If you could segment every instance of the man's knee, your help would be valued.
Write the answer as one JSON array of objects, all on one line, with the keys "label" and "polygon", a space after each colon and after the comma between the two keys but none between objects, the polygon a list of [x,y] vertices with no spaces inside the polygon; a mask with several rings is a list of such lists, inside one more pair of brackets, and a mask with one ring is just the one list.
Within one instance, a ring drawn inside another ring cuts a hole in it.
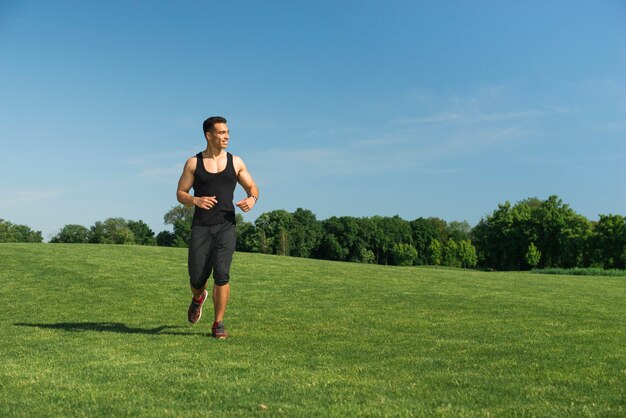
[{"label": "man's knee", "polygon": [[194,285],[190,280],[190,286],[191,290],[194,295],[199,295],[203,293],[207,286],[206,285],[206,280],[205,282],[202,286],[198,287],[194,286]]},{"label": "man's knee", "polygon": [[229,277],[228,275],[222,276],[215,276],[214,274],[214,281],[215,285],[219,286],[223,286],[229,283]]},{"label": "man's knee", "polygon": [[203,289],[201,291],[205,289],[206,287],[207,282],[207,278],[197,274],[195,275],[190,275],[190,281],[189,279],[190,287],[197,290]]}]

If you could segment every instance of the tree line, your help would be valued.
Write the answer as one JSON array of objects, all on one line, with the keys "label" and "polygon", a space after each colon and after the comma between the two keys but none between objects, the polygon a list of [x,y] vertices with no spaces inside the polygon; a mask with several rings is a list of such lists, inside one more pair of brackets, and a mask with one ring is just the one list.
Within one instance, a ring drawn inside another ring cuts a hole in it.
[{"label": "tree line", "polygon": [[[597,267],[609,269],[624,269],[626,265],[626,217],[619,215],[600,215],[599,221],[590,221],[576,212],[555,195],[543,201],[533,197],[514,204],[507,202],[499,205],[493,213],[482,218],[473,228],[466,222],[450,222],[434,217],[405,220],[398,216],[388,217],[377,216],[367,217],[335,216],[319,221],[312,211],[300,208],[293,212],[278,210],[263,213],[253,222],[246,222],[241,215],[237,214],[237,251],[342,261],[404,266],[425,265],[437,265],[470,268],[475,267],[499,270],[527,270],[533,268],[550,268]],[[154,245],[187,248],[194,208],[177,205],[165,214],[164,222],[173,228],[156,234],[144,222],[113,218],[97,222],[89,228],[79,225],[66,225],[51,239],[51,243],[96,243]],[[0,220],[0,242],[42,242],[41,233],[24,226]]]},{"label": "tree line", "polygon": [[44,240],[40,231],[34,231],[26,225],[21,225],[15,224],[0,218],[0,243],[7,242],[31,242],[40,243]]}]

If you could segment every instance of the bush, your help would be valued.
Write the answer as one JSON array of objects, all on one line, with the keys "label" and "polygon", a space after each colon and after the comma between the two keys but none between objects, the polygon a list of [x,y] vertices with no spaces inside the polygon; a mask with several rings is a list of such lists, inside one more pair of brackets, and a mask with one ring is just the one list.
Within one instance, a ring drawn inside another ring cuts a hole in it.
[{"label": "bush", "polygon": [[622,277],[626,277],[626,270],[614,269],[608,269],[596,268],[593,267],[589,268],[572,268],[568,269],[562,268],[557,268],[535,269],[531,270],[532,273],[541,274],[570,275],[597,276],[605,276]]},{"label": "bush", "polygon": [[395,243],[392,248],[392,258],[395,265],[402,266],[410,266],[414,265],[418,257],[417,250],[411,244],[403,243]]},{"label": "bush", "polygon": [[525,258],[527,262],[532,268],[536,267],[539,263],[541,259],[541,253],[537,248],[534,243],[530,242]]},{"label": "bush", "polygon": [[156,237],[156,242],[158,246],[168,247],[172,247],[174,246],[175,234],[169,231],[161,231]]},{"label": "bush", "polygon": [[9,242],[29,242],[40,243],[44,240],[40,231],[34,231],[29,227],[25,225],[20,225],[12,224],[11,222],[0,219],[0,242],[8,243]]},{"label": "bush", "polygon": [[53,243],[88,243],[90,239],[90,230],[82,225],[68,224],[63,227],[60,232],[53,237],[50,242]]}]

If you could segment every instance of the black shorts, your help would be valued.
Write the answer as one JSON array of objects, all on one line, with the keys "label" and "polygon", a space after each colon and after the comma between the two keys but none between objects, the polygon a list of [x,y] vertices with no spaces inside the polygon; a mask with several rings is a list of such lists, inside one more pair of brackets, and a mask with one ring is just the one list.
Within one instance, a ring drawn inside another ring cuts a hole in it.
[{"label": "black shorts", "polygon": [[215,284],[219,285],[223,285],[229,282],[229,275],[231,263],[236,246],[236,238],[235,225],[231,223],[221,223],[221,224],[206,226],[197,225],[192,227],[188,256],[188,267],[191,286],[196,289],[200,289],[204,288],[212,272]]}]

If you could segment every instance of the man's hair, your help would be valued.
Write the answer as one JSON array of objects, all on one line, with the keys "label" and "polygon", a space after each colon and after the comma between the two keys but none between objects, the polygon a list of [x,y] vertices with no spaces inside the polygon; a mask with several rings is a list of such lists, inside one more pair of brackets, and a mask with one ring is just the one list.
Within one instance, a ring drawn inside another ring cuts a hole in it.
[{"label": "man's hair", "polygon": [[218,123],[227,123],[227,121],[224,117],[218,116],[213,116],[206,119],[203,124],[203,131],[204,133],[208,132],[213,133],[215,132],[215,124]]}]

